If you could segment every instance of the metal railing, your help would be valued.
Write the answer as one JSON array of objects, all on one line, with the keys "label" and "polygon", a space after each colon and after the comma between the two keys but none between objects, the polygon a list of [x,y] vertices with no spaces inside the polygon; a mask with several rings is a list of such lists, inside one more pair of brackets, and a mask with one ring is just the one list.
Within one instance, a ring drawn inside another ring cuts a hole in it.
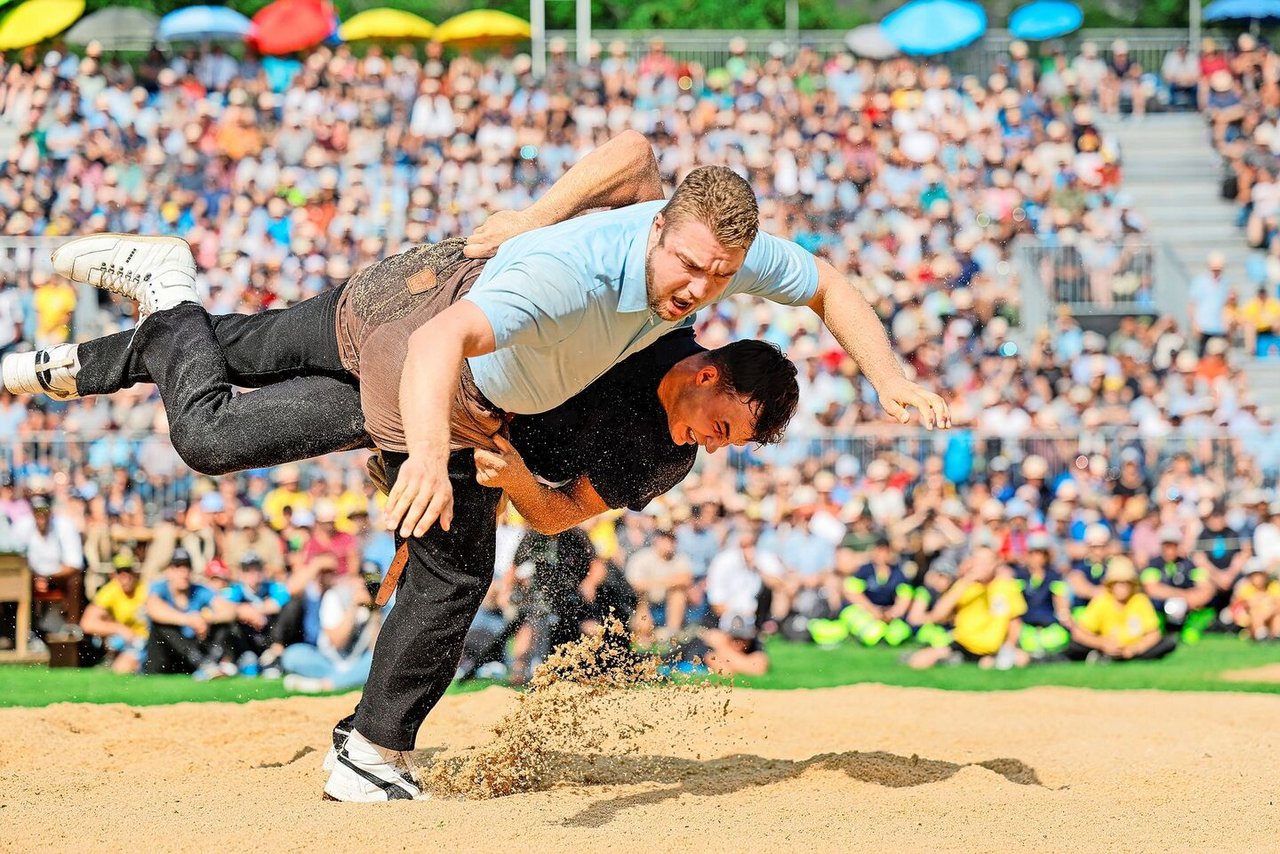
[{"label": "metal railing", "polygon": [[[762,57],[778,46],[790,56],[803,44],[825,54],[846,50],[843,30],[803,30],[795,34],[781,30],[712,31],[713,30],[597,30],[592,33],[592,39],[602,45],[606,55],[610,42],[619,41],[626,45],[632,59],[637,60],[647,52],[649,39],[657,37],[663,38],[665,51],[678,59],[697,63],[706,69],[722,67],[730,56],[729,41],[736,37],[745,39],[747,56]],[[1121,37],[1128,43],[1130,56],[1148,72],[1158,73],[1166,53],[1187,43],[1187,31],[1182,29],[1087,29],[1054,41],[1063,47],[1069,57],[1078,54],[1082,42],[1091,41],[1097,45],[1101,59],[1110,59],[1113,41]],[[993,29],[971,46],[937,58],[958,73],[986,76],[1008,61],[1010,44],[1016,39],[1006,30]],[[577,40],[575,31],[550,31],[548,37],[565,39],[570,57],[576,54]],[[1228,38],[1223,36],[1219,40],[1226,45]]]},{"label": "metal railing", "polygon": [[[869,427],[845,434],[795,435],[774,446],[738,448],[723,452],[723,461],[738,473],[762,465],[832,468],[841,457],[854,457],[862,468],[878,457],[906,458],[919,463],[931,456],[943,457],[949,478],[962,483],[982,475],[997,456],[1016,466],[1032,453],[1047,459],[1054,475],[1083,466],[1100,454],[1114,470],[1126,448],[1137,450],[1149,471],[1160,472],[1177,453],[1189,453],[1197,466],[1233,473],[1243,457],[1255,461],[1269,483],[1280,473],[1280,444],[1266,435],[1236,437],[1227,433],[1174,430],[1156,438],[1130,427],[1059,433],[1032,432],[1010,438],[963,428],[933,432],[913,428]],[[0,475],[21,484],[35,477],[50,477],[84,494],[108,493],[118,472],[123,472],[140,495],[149,518],[158,518],[165,510],[189,501],[201,477],[186,467],[173,450],[166,433],[113,433],[90,439],[48,432],[0,439]],[[354,451],[300,464],[304,489],[314,479],[328,480],[337,472],[363,472],[368,452]],[[246,482],[250,474],[229,475]]]},{"label": "metal railing", "polygon": [[1083,234],[1074,240],[1049,243],[1033,237],[1020,237],[1013,246],[1014,263],[1021,280],[1021,320],[1024,330],[1034,331],[1048,324],[1055,306],[1066,304],[1079,317],[1159,313],[1173,316],[1181,323],[1185,323],[1189,281],[1185,267],[1166,243],[1133,238],[1118,242],[1097,240]]}]

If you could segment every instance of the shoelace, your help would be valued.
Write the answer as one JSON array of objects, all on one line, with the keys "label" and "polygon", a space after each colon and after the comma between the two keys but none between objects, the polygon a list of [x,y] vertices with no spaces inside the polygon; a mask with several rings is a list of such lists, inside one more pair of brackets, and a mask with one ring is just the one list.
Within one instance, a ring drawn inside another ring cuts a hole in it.
[{"label": "shoelace", "polygon": [[142,282],[143,278],[141,274],[130,270],[122,266],[112,264],[106,266],[102,275],[102,286],[112,292],[129,297],[136,297],[134,293],[126,292],[126,287],[130,285],[137,286]]}]

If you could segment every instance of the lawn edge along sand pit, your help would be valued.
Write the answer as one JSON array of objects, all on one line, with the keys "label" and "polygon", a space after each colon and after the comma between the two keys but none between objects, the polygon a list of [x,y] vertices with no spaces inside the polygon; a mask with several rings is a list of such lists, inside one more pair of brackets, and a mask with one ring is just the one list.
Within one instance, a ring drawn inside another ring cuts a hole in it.
[{"label": "lawn edge along sand pit", "polygon": [[[523,792],[504,797],[369,805],[334,804],[319,800],[325,776],[319,767],[332,723],[352,709],[354,696],[147,707],[67,704],[0,711],[0,849],[16,851],[409,850],[558,850],[585,845],[642,851],[1026,850],[1065,849],[1124,851],[1219,849],[1274,849],[1280,771],[1279,696],[1253,694],[1057,689],[970,693],[868,685],[794,691],[731,690],[721,717],[687,714],[687,698],[664,702],[665,688],[623,690],[593,711],[592,730],[630,734],[585,751],[561,740],[545,752],[541,776]],[[515,691],[493,688],[444,698],[419,737],[418,759],[426,764],[470,755],[492,743],[492,727],[522,704]],[[656,708],[674,713],[651,726],[637,727]]]}]

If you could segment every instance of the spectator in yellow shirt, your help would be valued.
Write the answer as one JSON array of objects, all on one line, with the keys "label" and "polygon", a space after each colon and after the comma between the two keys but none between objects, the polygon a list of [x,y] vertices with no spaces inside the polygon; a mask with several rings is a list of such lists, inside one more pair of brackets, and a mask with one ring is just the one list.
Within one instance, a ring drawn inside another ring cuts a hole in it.
[{"label": "spectator in yellow shirt", "polygon": [[1254,353],[1257,357],[1280,356],[1280,301],[1265,284],[1259,287],[1254,297],[1247,301],[1240,311],[1240,319],[1243,330],[1247,350]]},{"label": "spectator in yellow shirt", "polygon": [[1242,577],[1234,589],[1229,611],[1233,623],[1249,636],[1256,640],[1280,637],[1280,581],[1272,575],[1269,563],[1264,557],[1253,557],[1246,562]]},{"label": "spectator in yellow shirt", "polygon": [[299,488],[300,478],[300,469],[293,465],[285,465],[277,469],[274,476],[276,486],[264,496],[262,510],[270,526],[277,531],[281,531],[286,525],[285,509],[290,507],[294,510],[311,509],[314,501],[310,495]]},{"label": "spectator in yellow shirt", "polygon": [[926,669],[944,661],[962,659],[978,662],[980,667],[1005,669],[1026,666],[1030,661],[1030,656],[1016,645],[1021,631],[1021,616],[1026,610],[1026,602],[1011,569],[1001,564],[995,551],[987,546],[975,550],[955,584],[940,597],[928,616],[930,622],[940,623],[954,619],[953,642],[950,647],[921,649],[908,660],[914,669]]},{"label": "spectator in yellow shirt", "polygon": [[1162,635],[1159,618],[1150,599],[1138,589],[1139,576],[1132,560],[1124,556],[1115,556],[1109,559],[1103,581],[1104,591],[1090,602],[1071,628],[1072,641],[1065,655],[1072,660],[1113,660],[1160,659],[1171,653],[1177,647],[1177,634]]},{"label": "spectator in yellow shirt", "polygon": [[38,273],[33,275],[34,295],[34,305],[36,316],[36,328],[35,343],[37,347],[44,348],[69,341],[70,336],[70,326],[76,303],[76,292],[73,286],[64,280],[50,280],[48,274]]},{"label": "spectator in yellow shirt", "polygon": [[81,619],[81,627],[86,635],[99,638],[113,658],[112,669],[118,673],[137,673],[140,669],[148,637],[148,626],[144,609],[147,596],[145,587],[139,583],[139,571],[135,559],[126,552],[115,556],[112,562],[114,569],[113,577],[97,591]]}]

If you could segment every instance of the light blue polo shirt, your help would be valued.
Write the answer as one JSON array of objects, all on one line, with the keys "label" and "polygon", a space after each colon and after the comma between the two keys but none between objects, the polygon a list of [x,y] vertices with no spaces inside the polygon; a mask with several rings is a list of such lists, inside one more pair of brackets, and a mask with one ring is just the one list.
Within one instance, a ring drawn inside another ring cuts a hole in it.
[{"label": "light blue polo shirt", "polygon": [[[468,360],[478,389],[497,407],[514,414],[533,414],[551,410],[582,390],[618,362],[644,348],[677,327],[693,324],[692,316],[676,322],[663,321],[649,309],[645,281],[645,259],[650,227],[665,201],[655,201],[585,216],[523,234],[504,243],[465,297],[481,309],[493,328],[497,351]],[[796,243],[761,232],[721,298],[746,293],[793,306],[807,303],[816,293],[818,276],[815,258]]]}]

